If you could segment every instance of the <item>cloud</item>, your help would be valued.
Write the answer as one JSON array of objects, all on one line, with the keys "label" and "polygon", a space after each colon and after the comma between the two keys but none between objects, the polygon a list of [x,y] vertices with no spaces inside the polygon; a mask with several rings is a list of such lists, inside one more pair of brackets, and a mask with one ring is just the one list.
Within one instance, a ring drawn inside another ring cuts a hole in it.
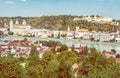
[{"label": "cloud", "polygon": [[18,4],[19,2],[19,1],[23,2],[27,2],[28,0],[0,0],[0,5],[9,5]]},{"label": "cloud", "polygon": [[16,3],[13,1],[5,1],[4,4],[11,5]]},{"label": "cloud", "polygon": [[21,0],[19,1],[25,2],[28,0]]}]

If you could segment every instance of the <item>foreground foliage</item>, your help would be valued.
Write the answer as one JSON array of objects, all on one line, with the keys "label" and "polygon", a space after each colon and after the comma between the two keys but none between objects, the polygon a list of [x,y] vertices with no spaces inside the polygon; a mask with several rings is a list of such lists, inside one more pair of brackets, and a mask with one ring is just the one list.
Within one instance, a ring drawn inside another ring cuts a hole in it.
[{"label": "foreground foliage", "polygon": [[[4,57],[0,57],[0,78],[74,78],[73,72],[71,66],[75,63],[77,63],[79,66],[78,78],[120,78],[120,64],[116,64],[114,60],[114,58],[107,58],[95,50],[91,50],[93,51],[90,53],[85,54],[82,56],[78,58],[75,52],[69,51],[64,51],[59,54],[56,54],[50,51],[48,51],[44,54],[42,59],[39,58],[38,55],[35,54],[26,59],[24,58],[13,58],[12,56]],[[20,65],[22,63],[26,63],[25,67]]]}]

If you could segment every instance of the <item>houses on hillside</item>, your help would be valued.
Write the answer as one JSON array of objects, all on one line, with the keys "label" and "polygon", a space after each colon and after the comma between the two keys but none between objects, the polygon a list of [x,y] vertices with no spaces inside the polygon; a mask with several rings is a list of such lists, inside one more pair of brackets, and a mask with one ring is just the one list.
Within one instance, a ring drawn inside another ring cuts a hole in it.
[{"label": "houses on hillside", "polygon": [[7,35],[8,33],[8,27],[9,27],[5,22],[3,27],[0,27],[0,33],[1,31],[0,35]]},{"label": "houses on hillside", "polygon": [[105,23],[113,23],[113,19],[111,18],[106,18],[99,16],[84,16],[80,18],[74,18],[73,21],[74,21],[87,20],[88,22],[92,22]]},{"label": "houses on hillside", "polygon": [[46,47],[34,44],[33,43],[25,39],[24,40],[20,40],[8,41],[8,43],[6,44],[1,44],[0,47],[0,51],[1,57],[7,57],[9,53],[10,54],[14,55],[13,56],[13,57],[18,58],[20,57],[27,58],[30,56],[31,52],[31,45],[33,44],[35,46],[36,46],[38,53],[38,54],[42,54],[49,48]]},{"label": "houses on hillside", "polygon": [[[119,36],[119,32],[112,33],[102,32],[96,32],[90,31],[87,29],[83,28],[79,28],[79,26],[76,26],[74,31],[71,31],[69,26],[68,26],[66,31],[59,30],[55,30],[41,29],[32,28],[29,24],[27,24],[26,20],[22,20],[22,24],[18,22],[20,21],[17,18],[15,22],[15,23],[11,20],[13,19],[10,19],[10,23],[9,26],[5,23],[3,28],[0,28],[0,31],[4,31],[4,34],[8,34],[8,31],[6,30],[10,29],[8,30],[14,34],[14,35],[18,35],[28,37],[33,37],[48,38],[48,37],[53,38],[68,39],[81,39],[95,41],[103,41],[101,42],[115,41],[119,42],[120,41]],[[100,20],[100,18],[103,19],[102,17],[82,17],[82,18],[86,19],[90,18],[88,19],[93,19]],[[104,22],[105,20],[110,21],[110,19],[104,18]],[[77,20],[79,19],[74,19]]]}]

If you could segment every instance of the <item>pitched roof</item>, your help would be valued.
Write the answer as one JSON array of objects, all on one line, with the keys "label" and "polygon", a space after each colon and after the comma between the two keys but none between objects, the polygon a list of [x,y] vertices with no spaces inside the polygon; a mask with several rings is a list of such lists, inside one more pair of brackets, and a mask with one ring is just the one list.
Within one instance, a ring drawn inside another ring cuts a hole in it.
[{"label": "pitched roof", "polygon": [[16,40],[16,41],[11,42],[7,45],[11,46],[15,46],[26,47],[30,46],[28,42],[26,41],[20,41]]},{"label": "pitched roof", "polygon": [[78,32],[89,32],[89,30],[87,29],[79,29]]}]

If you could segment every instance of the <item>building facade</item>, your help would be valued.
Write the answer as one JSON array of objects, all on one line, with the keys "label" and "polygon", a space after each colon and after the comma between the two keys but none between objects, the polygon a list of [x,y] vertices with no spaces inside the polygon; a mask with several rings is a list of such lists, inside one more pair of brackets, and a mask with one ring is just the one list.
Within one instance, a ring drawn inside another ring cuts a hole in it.
[{"label": "building facade", "polygon": [[20,34],[21,36],[22,33],[26,33],[30,32],[31,26],[25,22],[27,21],[25,20],[23,20],[21,25],[17,19],[16,20],[15,25],[12,20],[11,18],[10,23],[10,28],[9,26],[10,31],[14,33],[15,34]]}]

